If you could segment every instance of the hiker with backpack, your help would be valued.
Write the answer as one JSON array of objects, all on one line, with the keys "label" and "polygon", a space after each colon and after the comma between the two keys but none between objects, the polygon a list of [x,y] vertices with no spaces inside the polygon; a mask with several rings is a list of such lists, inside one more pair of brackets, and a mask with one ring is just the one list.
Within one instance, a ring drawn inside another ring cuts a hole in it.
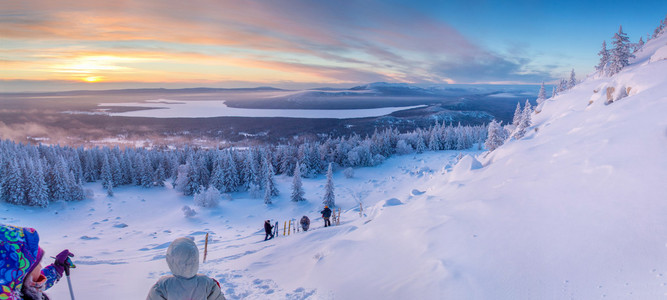
[{"label": "hiker with backpack", "polygon": [[324,220],[324,227],[326,227],[331,226],[330,217],[331,217],[332,211],[326,204],[325,207],[321,212],[322,216],[322,217]]},{"label": "hiker with backpack", "polygon": [[308,230],[309,228],[310,223],[310,219],[306,216],[305,215],[301,218],[300,223],[304,232]]},{"label": "hiker with backpack", "polygon": [[3,259],[0,265],[0,299],[20,300],[41,300],[50,298],[44,292],[60,280],[66,269],[69,274],[69,269],[72,265],[69,258],[75,256],[68,250],[62,250],[55,258],[55,262],[43,268],[41,264],[45,251],[39,245],[39,236],[36,230],[32,228],[26,228],[0,224],[0,255]]},{"label": "hiker with backpack", "polygon": [[265,237],[265,241],[274,237],[273,230],[272,230],[274,226],[272,226],[270,220],[266,220],[264,224],[265,233],[266,233]]}]

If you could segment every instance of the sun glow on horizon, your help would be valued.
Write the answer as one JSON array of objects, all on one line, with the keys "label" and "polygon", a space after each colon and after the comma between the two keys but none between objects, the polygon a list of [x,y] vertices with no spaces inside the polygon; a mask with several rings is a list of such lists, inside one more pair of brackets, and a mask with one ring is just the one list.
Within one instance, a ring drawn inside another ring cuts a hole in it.
[{"label": "sun glow on horizon", "polygon": [[82,79],[85,80],[83,81],[92,83],[101,81],[104,78],[101,76],[89,76]]}]

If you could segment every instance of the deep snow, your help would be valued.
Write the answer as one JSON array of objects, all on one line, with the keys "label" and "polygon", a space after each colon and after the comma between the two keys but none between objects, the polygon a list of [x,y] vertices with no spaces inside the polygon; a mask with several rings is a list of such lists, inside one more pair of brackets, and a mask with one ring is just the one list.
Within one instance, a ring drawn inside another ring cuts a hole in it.
[{"label": "deep snow", "polygon": [[[246,194],[236,194],[233,201],[223,201],[218,209],[197,209],[199,214],[193,219],[184,218],[180,208],[193,200],[168,189],[119,188],[114,198],[107,198],[99,186],[94,184],[95,198],[77,203],[57,203],[46,209],[28,208],[0,204],[1,222],[38,228],[48,256],[68,246],[77,255],[72,280],[79,299],[142,299],[156,279],[169,271],[163,257],[170,240],[183,235],[193,236],[202,248],[205,231],[212,234],[208,260],[199,270],[219,280],[228,299],[663,299],[667,294],[667,184],[667,60],[651,59],[667,48],[667,34],[646,44],[631,65],[612,78],[592,76],[569,91],[544,102],[533,117],[534,125],[522,140],[512,140],[489,154],[472,151],[456,165],[458,152],[435,152],[394,157],[377,167],[357,169],[354,178],[346,179],[339,170],[334,176],[337,203],[343,209],[341,225],[322,229],[321,219],[317,219],[325,178],[303,179],[308,203],[294,204],[288,201],[290,177],[276,177],[281,196],[268,208],[258,199],[249,199]],[[263,242],[262,221],[269,218],[282,222],[306,214],[312,218],[312,231]],[[61,283],[49,291],[54,299],[68,299],[67,284]],[[607,87],[614,87],[613,98],[622,87],[630,95],[607,104]],[[363,217],[356,209],[358,200],[364,204]]]}]

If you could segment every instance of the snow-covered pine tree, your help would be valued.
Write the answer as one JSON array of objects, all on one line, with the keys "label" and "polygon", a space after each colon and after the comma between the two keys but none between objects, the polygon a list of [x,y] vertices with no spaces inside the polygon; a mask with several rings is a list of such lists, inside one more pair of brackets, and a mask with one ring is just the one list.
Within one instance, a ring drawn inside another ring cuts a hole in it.
[{"label": "snow-covered pine tree", "polygon": [[108,189],[108,185],[109,183],[113,183],[113,177],[110,164],[109,162],[109,158],[107,153],[103,154],[103,162],[101,172],[101,176],[102,184],[103,188]]},{"label": "snow-covered pine tree", "polygon": [[275,175],[274,169],[268,158],[265,158],[264,163],[264,167],[265,181],[264,179],[265,184],[265,188],[268,188],[269,194],[270,192],[271,197],[280,195],[279,194],[279,192],[275,185],[274,180],[274,173]]},{"label": "snow-covered pine tree", "polygon": [[109,162],[111,170],[113,181],[113,186],[115,187],[120,185],[123,184],[123,177],[120,163],[116,155],[112,153],[109,157]]},{"label": "snow-covered pine tree", "polygon": [[225,189],[220,191],[226,193],[236,191],[240,184],[239,173],[237,168],[236,163],[233,158],[230,151],[225,151],[223,154],[223,162],[222,169],[224,181],[224,185]]},{"label": "snow-covered pine tree", "polygon": [[516,105],[515,111],[513,117],[512,124],[514,127],[515,128],[518,126],[521,121],[522,114],[522,110],[519,102],[517,102],[517,107]]},{"label": "snow-covered pine tree", "polygon": [[27,195],[28,205],[35,206],[46,207],[49,201],[48,196],[48,188],[45,179],[43,163],[42,159],[37,159],[33,164],[32,160],[29,165],[31,165],[30,170],[31,168],[28,186],[29,186]]},{"label": "snow-covered pine tree", "polygon": [[167,172],[165,168],[165,164],[164,164],[163,160],[160,160],[158,166],[158,167],[155,172],[155,174],[154,181],[156,186],[164,187],[165,185],[164,181],[166,180],[166,176]]},{"label": "snow-covered pine tree", "polygon": [[613,75],[619,72],[625,67],[629,64],[629,59],[635,56],[630,53],[629,44],[629,39],[626,33],[622,32],[622,26],[619,27],[619,32],[612,37],[613,41],[614,47],[611,52],[611,62],[609,70],[610,75]]},{"label": "snow-covered pine tree", "polygon": [[209,185],[214,187],[220,191],[227,192],[227,186],[225,186],[224,170],[224,160],[220,154],[218,154],[214,165],[209,183]]},{"label": "snow-covered pine tree", "polygon": [[525,135],[527,128],[531,126],[532,125],[532,121],[531,117],[533,112],[533,110],[530,103],[527,99],[522,113],[522,118],[521,122],[517,128],[515,130],[512,136],[515,139],[520,139]]},{"label": "snow-covered pine tree", "polygon": [[557,91],[557,93],[560,93],[567,90],[567,81],[563,79],[561,79],[558,84]]},{"label": "snow-covered pine tree", "polygon": [[250,149],[247,154],[245,164],[243,167],[244,173],[244,180],[247,185],[248,189],[250,189],[251,184],[255,186],[256,189],[261,189],[261,183],[263,180],[260,175],[261,169],[255,157],[254,153],[257,150]]},{"label": "snow-covered pine tree", "polygon": [[556,91],[556,87],[555,86],[552,88],[552,92],[551,99],[555,98],[557,95]]},{"label": "snow-covered pine tree", "polygon": [[545,101],[546,99],[546,94],[545,89],[544,82],[542,82],[538,95],[537,100],[536,100],[538,104],[539,104]]},{"label": "snow-covered pine tree", "polygon": [[264,191],[264,203],[267,205],[273,204],[272,203],[271,197],[272,199],[271,190],[271,183],[267,179],[266,184]]},{"label": "snow-covered pine tree", "polygon": [[200,167],[199,160],[195,158],[190,158],[186,164],[187,168],[186,169],[187,173],[185,177],[185,184],[183,187],[183,193],[187,196],[191,196],[202,192],[201,187],[202,187],[201,182],[200,171],[198,170]]},{"label": "snow-covered pine tree", "polygon": [[15,156],[14,158],[9,160],[7,168],[6,176],[3,181],[2,190],[2,199],[6,202],[19,205],[23,205],[27,204],[25,197],[25,188],[21,170]]},{"label": "snow-covered pine tree", "polygon": [[67,200],[68,194],[67,169],[63,158],[56,160],[56,165],[52,166],[49,172],[47,179],[47,184],[49,188],[49,198],[53,201]]},{"label": "snow-covered pine tree", "polygon": [[504,143],[506,137],[504,133],[505,131],[501,124],[494,119],[489,123],[488,128],[488,135],[486,140],[485,145],[489,152],[493,151],[499,147]]},{"label": "snow-covered pine tree", "polygon": [[88,151],[84,152],[84,158],[83,173],[84,179],[88,182],[94,182],[95,180],[95,175],[94,158],[92,154],[92,151]]},{"label": "snow-covered pine tree", "polygon": [[297,163],[294,172],[292,186],[292,190],[291,199],[293,202],[297,202],[304,201],[304,195],[305,193],[303,189],[300,172],[300,166],[298,162]]},{"label": "snow-covered pine tree", "polygon": [[569,79],[567,88],[570,89],[574,87],[577,83],[576,76],[573,68],[570,75],[570,79]]},{"label": "snow-covered pine tree", "polygon": [[143,169],[140,170],[141,174],[141,186],[145,188],[148,188],[153,186],[154,185],[153,178],[155,177],[153,168],[150,162],[147,157],[147,155],[142,155],[139,159],[143,161],[142,166],[143,164]]},{"label": "snow-covered pine tree", "polygon": [[610,61],[610,52],[606,47],[606,41],[602,41],[602,47],[598,54],[600,56],[600,60],[597,66],[595,67],[598,72],[600,72],[601,75],[605,75],[607,71],[607,66]]},{"label": "snow-covered pine tree", "polygon": [[658,37],[664,32],[666,27],[667,27],[667,15],[663,21],[662,19],[658,27],[656,27],[653,33],[652,38],[654,38]]},{"label": "snow-covered pine tree", "polygon": [[640,51],[643,46],[644,46],[644,42],[642,37],[641,36],[634,50],[634,52]]},{"label": "snow-covered pine tree", "polygon": [[113,187],[113,182],[109,181],[108,181],[106,185],[107,196],[109,197],[113,197],[114,196]]},{"label": "snow-covered pine tree", "polygon": [[325,187],[325,192],[323,198],[323,204],[330,207],[335,207],[335,196],[334,191],[333,174],[332,163],[329,163],[328,169],[327,172],[327,181]]},{"label": "snow-covered pine tree", "polygon": [[425,145],[423,134],[418,134],[417,140],[415,148],[416,152],[421,154],[422,153],[426,150],[426,143]]}]

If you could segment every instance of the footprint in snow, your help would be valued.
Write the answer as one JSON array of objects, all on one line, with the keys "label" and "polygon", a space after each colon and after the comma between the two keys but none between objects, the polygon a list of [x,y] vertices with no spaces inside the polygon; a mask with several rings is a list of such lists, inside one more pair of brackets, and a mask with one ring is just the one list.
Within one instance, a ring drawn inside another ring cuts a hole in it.
[{"label": "footprint in snow", "polygon": [[415,196],[421,195],[425,193],[424,191],[420,191],[416,189],[413,189],[411,192],[412,195]]}]

